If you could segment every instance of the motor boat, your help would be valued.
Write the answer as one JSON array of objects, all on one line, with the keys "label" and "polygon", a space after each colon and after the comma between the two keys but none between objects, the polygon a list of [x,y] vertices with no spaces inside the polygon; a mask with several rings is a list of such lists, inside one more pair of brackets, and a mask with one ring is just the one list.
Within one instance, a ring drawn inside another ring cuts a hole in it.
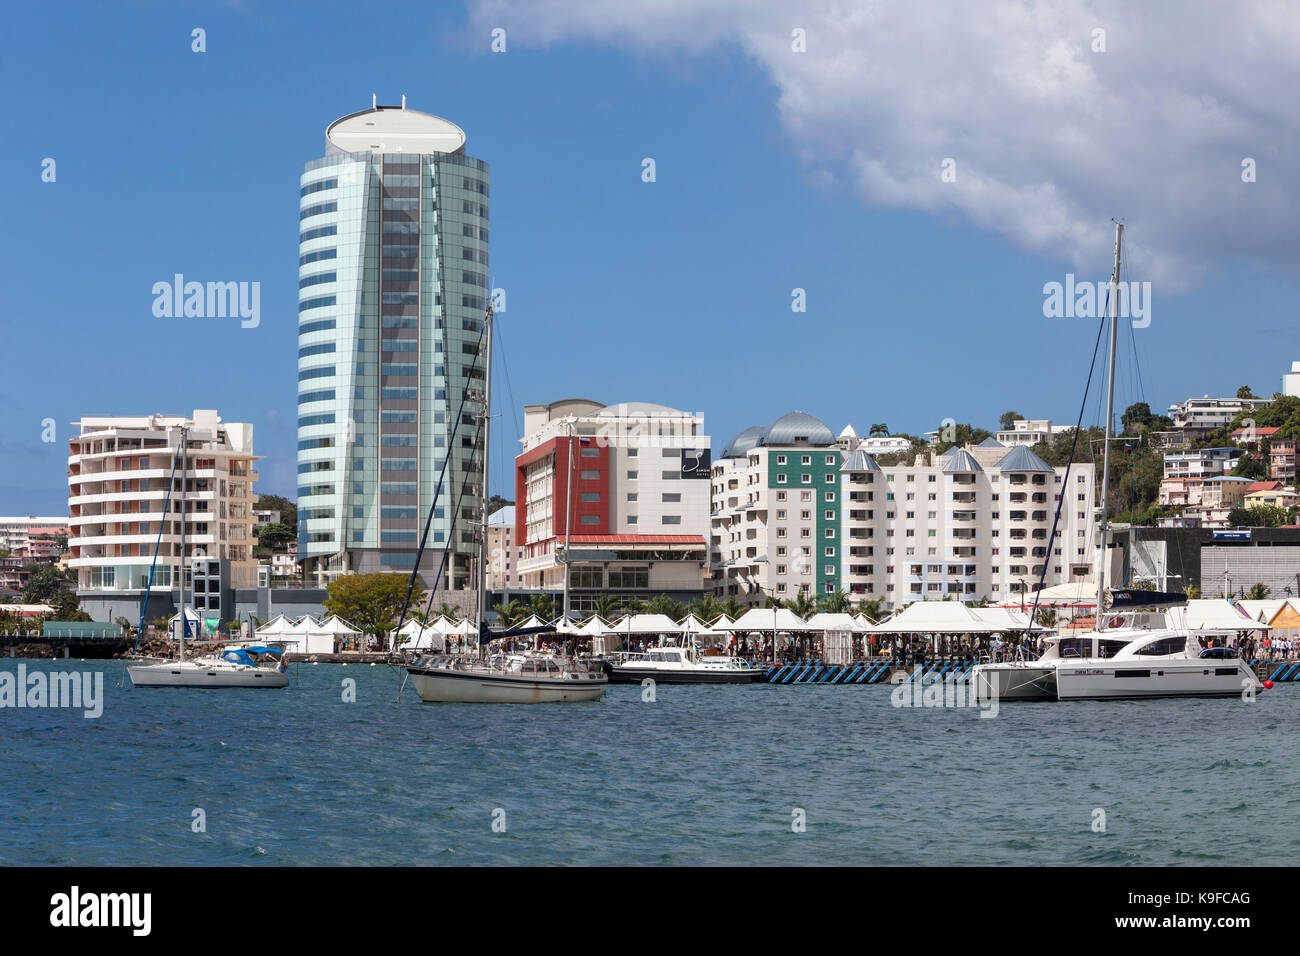
[{"label": "motor boat", "polygon": [[695,647],[689,645],[653,647],[642,653],[626,654],[619,660],[608,665],[610,683],[619,684],[641,683],[646,680],[670,684],[746,684],[764,681],[767,672],[761,667],[753,667],[743,660],[732,657],[700,655]]},{"label": "motor boat", "polygon": [[1083,700],[1176,697],[1237,697],[1254,695],[1265,687],[1247,664],[1232,647],[1205,647],[1190,630],[1165,628],[1147,629],[1127,628],[1049,638],[1045,652],[1038,660],[980,664],[971,674],[977,700]]},{"label": "motor boat", "polygon": [[406,671],[422,702],[505,703],[539,703],[595,701],[603,696],[610,680],[602,670],[562,655],[542,652],[511,652],[494,654],[484,661],[460,659],[444,662],[426,658],[407,665]]},{"label": "motor boat", "polygon": [[225,648],[219,655],[127,665],[126,670],[136,688],[178,687],[199,688],[282,688],[288,686],[289,679],[282,649],[263,645],[249,645]]}]

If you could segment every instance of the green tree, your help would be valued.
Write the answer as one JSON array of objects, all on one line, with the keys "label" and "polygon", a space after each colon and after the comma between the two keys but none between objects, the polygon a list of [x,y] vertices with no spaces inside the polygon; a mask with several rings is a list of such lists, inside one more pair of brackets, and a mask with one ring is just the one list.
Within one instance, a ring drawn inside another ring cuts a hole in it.
[{"label": "green tree", "polygon": [[1015,422],[1024,418],[1019,412],[1009,410],[1001,415],[999,419],[999,423],[1001,430],[1011,430],[1014,426]]},{"label": "green tree", "polygon": [[259,511],[280,511],[280,523],[291,529],[292,533],[296,538],[298,522],[296,504],[288,499],[278,495],[270,494],[259,494],[255,508]]},{"label": "green tree", "polygon": [[828,613],[847,613],[851,606],[851,601],[847,592],[841,589],[837,589],[831,593],[822,596],[819,603],[821,610]]},{"label": "green tree", "polygon": [[[406,575],[395,573],[341,575],[327,585],[327,597],[323,603],[325,610],[349,622],[364,634],[379,637],[395,626],[405,598],[409,579]],[[425,591],[417,582],[411,593],[411,607],[419,607],[424,597]]]},{"label": "green tree", "polygon": [[[1268,599],[1271,593],[1271,589],[1264,584],[1258,582],[1253,584],[1246,594],[1246,599],[1259,601]],[[1238,397],[1251,397],[1249,396],[1242,396],[1239,391]]]},{"label": "green tree", "polygon": [[883,616],[880,599],[864,599],[858,602],[858,611],[869,619],[874,622],[879,622]]},{"label": "green tree", "polygon": [[535,594],[530,597],[531,612],[544,622],[549,622],[557,616],[554,598],[548,593]]},{"label": "green tree", "polygon": [[1248,454],[1238,459],[1232,471],[1232,476],[1247,478],[1257,481],[1269,479],[1270,467],[1262,455]]},{"label": "green tree", "polygon": [[48,603],[53,607],[54,611],[50,619],[56,621],[88,621],[92,620],[88,614],[80,609],[78,599],[72,591],[61,590],[55,594]]},{"label": "green tree", "polygon": [[810,615],[816,611],[816,603],[805,593],[801,591],[792,599],[784,602],[784,606],[795,613],[800,618],[806,620]]},{"label": "green tree", "polygon": [[52,602],[58,593],[65,590],[65,581],[58,567],[53,565],[39,565],[31,572],[23,592],[24,602],[32,604],[47,604]]},{"label": "green tree", "polygon": [[602,592],[596,596],[595,605],[595,613],[603,620],[608,621],[615,613],[618,607],[618,603],[614,597],[607,592]]},{"label": "green tree", "polygon": [[890,433],[887,423],[875,423],[869,427],[868,437],[888,437]]},{"label": "green tree", "polygon": [[531,612],[531,606],[516,598],[498,607],[497,611],[500,623],[504,627],[508,628],[515,626],[528,618]]},{"label": "green tree", "polygon": [[1241,399],[1252,399],[1256,397],[1249,385],[1241,385],[1236,392],[1236,398]]},{"label": "green tree", "polygon": [[513,505],[515,501],[509,500],[498,494],[494,494],[488,500],[487,509],[489,516],[502,508]]},{"label": "green tree", "polygon": [[297,538],[296,531],[284,523],[280,522],[263,525],[257,528],[257,537],[260,546],[276,551],[285,547],[291,541]]},{"label": "green tree", "polygon": [[684,605],[665,594],[661,594],[647,602],[647,609],[648,613],[665,615],[678,622],[684,618],[686,613]]},{"label": "green tree", "polygon": [[1230,510],[1227,519],[1230,527],[1236,528],[1259,527],[1275,527],[1290,523],[1294,510],[1270,505],[1264,505],[1248,508],[1234,508]]},{"label": "green tree", "polygon": [[1198,600],[1201,596],[1201,588],[1195,584],[1188,584],[1185,588],[1185,593],[1188,600]]},{"label": "green tree", "polygon": [[936,454],[944,454],[951,448],[969,444],[978,444],[991,436],[991,432],[986,429],[976,427],[969,424],[958,424],[952,427],[949,438],[943,437],[947,429],[940,427],[940,437],[935,446]]},{"label": "green tree", "polygon": [[740,603],[735,596],[731,596],[725,601],[721,603],[720,607],[722,613],[732,620],[734,620],[741,616],[745,611],[745,606]]}]

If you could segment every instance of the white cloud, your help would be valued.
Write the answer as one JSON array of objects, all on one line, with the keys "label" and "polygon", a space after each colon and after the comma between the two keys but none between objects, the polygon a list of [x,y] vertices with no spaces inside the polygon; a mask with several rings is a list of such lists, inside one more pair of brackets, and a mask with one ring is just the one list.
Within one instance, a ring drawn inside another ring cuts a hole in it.
[{"label": "white cloud", "polygon": [[[794,11],[778,0],[622,0],[614,4],[573,0],[470,0],[474,28],[506,27],[511,45],[544,46],[563,41],[605,42],[643,53],[703,54],[720,45],[737,45],[770,76],[779,91],[778,110],[794,149],[816,180],[833,179],[868,203],[958,215],[1090,276],[1107,273],[1115,216],[1128,222],[1132,277],[1155,280],[1167,289],[1193,284],[1218,263],[1240,257],[1295,272],[1300,259],[1296,92],[1300,87],[1300,10],[1283,2],[1241,0],[1235,4],[1024,0],[901,2],[811,2]],[[956,161],[956,183],[940,181],[940,163],[949,156]],[[1241,163],[1248,156],[1257,162],[1257,182],[1243,184]],[[807,53],[791,51],[793,29],[807,31]],[[1094,28],[1105,29],[1106,53],[1092,52]]]}]

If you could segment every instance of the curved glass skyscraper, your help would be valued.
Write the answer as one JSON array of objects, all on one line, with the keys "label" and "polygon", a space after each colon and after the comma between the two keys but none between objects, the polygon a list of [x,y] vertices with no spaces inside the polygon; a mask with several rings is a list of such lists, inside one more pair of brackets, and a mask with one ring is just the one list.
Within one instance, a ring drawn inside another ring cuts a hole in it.
[{"label": "curved glass skyscraper", "polygon": [[[443,587],[470,586],[482,470],[476,430],[483,369],[475,363],[489,296],[489,165],[465,154],[465,133],[442,118],[401,107],[379,106],[341,118],[326,130],[326,156],[305,164],[300,181],[298,468],[299,554],[307,571],[323,581],[343,572],[407,571],[413,567],[421,530],[445,462],[450,459],[420,572],[429,585],[449,548]],[[466,519],[457,522],[453,541],[451,516],[457,505]],[[452,440],[458,409],[466,422]]]}]

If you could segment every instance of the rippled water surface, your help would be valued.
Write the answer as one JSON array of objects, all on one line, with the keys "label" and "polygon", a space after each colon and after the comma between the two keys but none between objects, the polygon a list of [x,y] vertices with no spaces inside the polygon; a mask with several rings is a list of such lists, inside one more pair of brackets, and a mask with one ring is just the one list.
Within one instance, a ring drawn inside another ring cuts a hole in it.
[{"label": "rippled water surface", "polygon": [[[981,719],[975,709],[896,709],[886,688],[858,686],[659,687],[655,703],[642,702],[640,687],[614,686],[599,703],[527,706],[422,704],[409,686],[398,704],[399,673],[385,666],[295,665],[293,686],[283,691],[136,690],[120,686],[120,663],[27,662],[28,668],[103,671],[104,716],[86,720],[79,711],[0,709],[0,864],[968,864],[1291,864],[1300,854],[1300,836],[1291,824],[1300,805],[1300,755],[1296,743],[1300,687],[1279,686],[1252,704],[1223,700],[1004,705],[996,719]],[[342,700],[346,678],[356,680],[357,702]],[[206,833],[191,829],[196,807],[206,813]],[[1092,830],[1097,807],[1106,813],[1104,834]],[[806,816],[806,832],[792,832],[796,808]],[[505,833],[491,828],[495,809],[504,810]]]}]

